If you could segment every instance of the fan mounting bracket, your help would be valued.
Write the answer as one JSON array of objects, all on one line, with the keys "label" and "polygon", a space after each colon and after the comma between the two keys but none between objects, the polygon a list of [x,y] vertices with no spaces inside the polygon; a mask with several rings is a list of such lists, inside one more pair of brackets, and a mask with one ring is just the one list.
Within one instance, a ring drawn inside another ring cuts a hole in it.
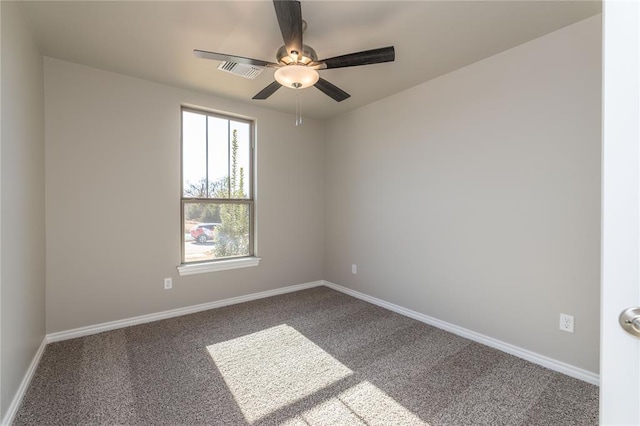
[{"label": "fan mounting bracket", "polygon": [[[307,45],[303,45],[303,51],[301,56],[299,53],[300,52],[292,51],[290,55],[285,46],[283,44],[278,50],[276,54],[276,58],[278,63],[282,65],[292,65],[290,64],[308,65],[314,62],[318,62],[318,57],[314,49]],[[296,55],[295,59],[291,56]]]}]

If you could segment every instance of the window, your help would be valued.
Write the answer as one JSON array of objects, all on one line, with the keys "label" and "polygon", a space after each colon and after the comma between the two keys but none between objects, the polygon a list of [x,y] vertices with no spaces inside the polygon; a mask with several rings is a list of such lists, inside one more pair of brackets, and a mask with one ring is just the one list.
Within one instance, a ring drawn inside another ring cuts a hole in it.
[{"label": "window", "polygon": [[182,265],[250,257],[254,255],[253,221],[254,211],[253,188],[253,123],[250,121],[182,107],[182,196],[181,200],[182,218]]}]

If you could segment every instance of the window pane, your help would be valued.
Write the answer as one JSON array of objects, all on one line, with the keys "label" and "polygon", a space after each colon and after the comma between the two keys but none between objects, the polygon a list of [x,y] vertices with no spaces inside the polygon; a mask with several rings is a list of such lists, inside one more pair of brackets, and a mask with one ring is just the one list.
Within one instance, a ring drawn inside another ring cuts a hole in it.
[{"label": "window pane", "polygon": [[[183,194],[182,199],[184,220],[182,224],[184,263],[201,262],[253,255],[251,228],[253,222],[252,201],[252,179],[253,153],[251,144],[253,133],[252,123],[230,117],[218,116],[204,112],[186,110],[182,111],[183,125],[183,150],[182,154]],[[197,201],[193,198],[206,199]]]},{"label": "window pane", "polygon": [[184,242],[185,263],[251,255],[250,246],[250,204],[202,202],[184,202],[184,227],[185,231]]},{"label": "window pane", "polygon": [[[237,148],[235,159],[236,157],[236,186],[233,198],[247,199],[251,197],[250,191],[251,173],[250,163],[251,153],[250,145],[251,141],[250,136],[250,124],[243,122],[231,121],[231,145],[233,153],[234,141]],[[233,160],[231,172],[233,176]]]},{"label": "window pane", "polygon": [[210,116],[208,118],[209,154],[209,170],[210,193],[209,198],[229,198],[229,120]]},{"label": "window pane", "polygon": [[188,198],[199,197],[206,197],[206,187],[207,183],[206,170],[206,116],[186,111],[183,111],[182,132],[182,144],[183,196]]}]

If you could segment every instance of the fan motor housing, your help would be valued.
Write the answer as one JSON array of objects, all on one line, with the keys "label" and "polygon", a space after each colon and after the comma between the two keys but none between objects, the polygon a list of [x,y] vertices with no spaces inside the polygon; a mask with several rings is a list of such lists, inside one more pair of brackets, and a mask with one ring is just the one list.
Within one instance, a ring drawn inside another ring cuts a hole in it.
[{"label": "fan motor housing", "polygon": [[[318,60],[317,54],[313,48],[305,44],[303,48],[302,56],[298,58],[297,64],[307,65],[313,62],[317,62]],[[289,65],[294,63],[294,61],[289,54],[285,46],[283,44],[278,50],[276,54],[277,62],[283,65]]]}]

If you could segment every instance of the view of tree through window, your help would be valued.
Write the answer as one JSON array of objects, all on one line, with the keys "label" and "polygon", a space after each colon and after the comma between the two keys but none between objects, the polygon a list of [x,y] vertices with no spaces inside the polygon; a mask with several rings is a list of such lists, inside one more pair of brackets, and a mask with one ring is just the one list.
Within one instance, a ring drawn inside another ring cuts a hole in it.
[{"label": "view of tree through window", "polygon": [[252,143],[253,131],[251,122],[191,109],[183,108],[182,113],[182,207],[183,263],[189,263],[248,256],[253,255],[253,243],[252,226],[253,222],[252,175]]}]

